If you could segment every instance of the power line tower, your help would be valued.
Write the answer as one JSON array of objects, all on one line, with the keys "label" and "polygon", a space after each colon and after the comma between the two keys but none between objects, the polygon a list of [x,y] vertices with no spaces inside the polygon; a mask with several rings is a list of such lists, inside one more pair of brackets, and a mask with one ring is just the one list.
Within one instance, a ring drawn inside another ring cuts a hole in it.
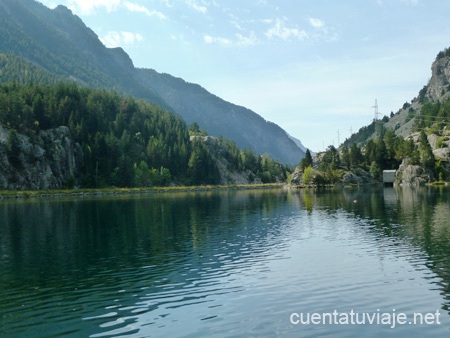
[{"label": "power line tower", "polygon": [[375,105],[370,108],[373,108],[374,110],[374,116],[375,114],[374,119],[375,121],[379,120],[379,118],[380,112],[379,114],[377,99],[375,99]]},{"label": "power line tower", "polygon": [[373,108],[374,110],[374,117],[375,131],[375,135],[379,135],[377,136],[381,138],[382,131],[381,133],[382,126],[382,123],[379,118],[379,114],[380,116],[381,114],[378,109],[378,106],[377,99],[375,99],[375,105],[370,108]]}]

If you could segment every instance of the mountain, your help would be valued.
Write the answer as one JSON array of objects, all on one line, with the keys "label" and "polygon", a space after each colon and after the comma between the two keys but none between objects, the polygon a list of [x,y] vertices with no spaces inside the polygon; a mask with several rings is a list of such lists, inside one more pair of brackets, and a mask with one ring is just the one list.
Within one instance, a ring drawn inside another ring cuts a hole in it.
[{"label": "mountain", "polygon": [[[296,138],[291,135],[288,134],[288,137],[292,140],[293,140],[296,145],[304,152],[306,153],[306,150],[309,149],[305,147],[300,140]],[[316,155],[314,154],[316,153],[310,150],[310,152],[312,155]]]},{"label": "mountain", "polygon": [[167,107],[161,99],[133,78],[134,65],[127,54],[120,48],[109,49],[104,46],[93,31],[86,27],[82,21],[64,6],[59,6],[52,10],[33,0],[3,0],[0,4],[0,51],[21,57],[39,66],[55,76],[73,80],[88,87],[113,89],[140,98],[149,100],[162,106]]},{"label": "mountain", "polygon": [[[355,176],[355,169],[363,169],[370,173],[373,178],[380,179],[382,170],[391,169],[396,170],[396,183],[402,185],[412,185],[421,184],[432,181],[450,181],[450,47],[438,53],[431,67],[431,77],[427,84],[418,92],[418,96],[407,102],[396,112],[384,117],[380,120],[375,120],[370,124],[361,128],[341,145],[338,152],[332,145],[323,153],[316,157],[316,163],[320,163],[321,169],[334,169],[338,168],[341,172],[330,179],[339,179],[343,169],[354,171],[350,174]],[[300,168],[295,176],[302,177]]]},{"label": "mountain", "polygon": [[[265,120],[253,111],[225,101],[207,91],[198,85],[149,69],[136,69],[127,53],[122,48],[106,48],[95,33],[84,24],[81,19],[64,6],[59,6],[52,10],[33,0],[1,0],[0,5],[0,52],[17,56],[34,64],[57,78],[69,79],[85,86],[104,89],[109,89],[154,103],[177,114],[189,123],[196,122],[210,135],[227,137],[235,141],[239,147],[251,149],[259,154],[267,154],[283,163],[295,165],[304,157],[304,153],[280,126]],[[0,74],[0,81],[7,81]]]},{"label": "mountain", "polygon": [[386,130],[394,130],[396,135],[400,136],[406,139],[415,135],[422,130],[426,131],[428,135],[435,135],[445,140],[450,131],[450,48],[439,52],[431,67],[431,76],[428,82],[418,93],[417,97],[413,98],[410,102],[405,102],[401,108],[395,113],[391,112],[390,116],[385,116],[380,120],[374,121],[370,124],[361,128],[342,144],[348,146],[354,143],[361,145],[366,144],[368,140],[372,139],[377,136],[384,134]]},{"label": "mountain", "polygon": [[210,93],[199,85],[187,83],[182,79],[166,74],[161,74],[153,70],[145,69],[138,69],[137,74],[141,82],[161,97],[166,102],[190,124],[196,122],[211,135],[222,135],[235,141],[240,147],[245,148],[249,147],[260,155],[266,153],[283,163],[294,165],[298,164],[304,153],[287,134],[284,130],[277,125],[267,121],[254,112],[244,107],[230,103]]}]

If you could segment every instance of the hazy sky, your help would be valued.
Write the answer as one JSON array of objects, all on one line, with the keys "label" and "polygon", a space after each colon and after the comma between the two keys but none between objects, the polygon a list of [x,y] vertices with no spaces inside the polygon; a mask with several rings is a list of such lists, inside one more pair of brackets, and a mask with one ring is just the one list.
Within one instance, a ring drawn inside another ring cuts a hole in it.
[{"label": "hazy sky", "polygon": [[373,104],[377,98],[380,114],[387,115],[415,97],[431,76],[430,66],[438,52],[450,46],[450,1],[443,0],[196,0],[40,0],[51,8],[58,4],[66,5],[90,27],[108,47],[122,46],[131,57],[136,67],[151,68],[199,84],[214,94],[230,102],[250,108],[267,120],[275,122],[314,151],[322,150],[329,144],[338,144],[338,137],[341,142],[353,132],[370,123],[374,116]]}]

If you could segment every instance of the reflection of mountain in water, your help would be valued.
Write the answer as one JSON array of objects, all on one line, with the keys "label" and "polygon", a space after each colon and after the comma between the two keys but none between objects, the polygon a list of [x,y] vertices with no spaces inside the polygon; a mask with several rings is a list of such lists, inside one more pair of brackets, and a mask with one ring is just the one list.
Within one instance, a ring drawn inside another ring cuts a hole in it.
[{"label": "reflection of mountain in water", "polygon": [[[316,311],[331,306],[355,305],[361,310],[368,306],[386,307],[396,303],[390,299],[400,293],[397,300],[410,301],[408,309],[421,309],[431,305],[449,307],[449,191],[436,189],[401,190],[365,187],[339,190],[261,191],[229,191],[57,200],[3,201],[0,205],[1,218],[0,223],[0,319],[7,333],[45,332],[49,335],[63,336],[71,330],[80,336],[132,334],[138,332],[165,332],[156,336],[177,336],[175,321],[182,324],[192,336],[202,330],[206,337],[216,330],[265,327],[260,336],[275,336],[279,329],[284,329],[288,308],[300,306]],[[47,318],[55,318],[67,324],[56,326]],[[402,332],[409,337],[414,328],[403,327]],[[369,328],[361,328],[359,336],[368,336]],[[436,333],[443,329],[434,327]]]}]

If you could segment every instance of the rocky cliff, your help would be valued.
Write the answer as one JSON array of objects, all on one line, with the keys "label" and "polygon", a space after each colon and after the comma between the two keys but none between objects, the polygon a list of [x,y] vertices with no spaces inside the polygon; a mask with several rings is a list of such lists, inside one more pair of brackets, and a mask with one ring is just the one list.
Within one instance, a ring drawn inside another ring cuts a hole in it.
[{"label": "rocky cliff", "polygon": [[63,126],[53,129],[42,131],[32,137],[26,136],[0,126],[0,189],[18,190],[51,189],[56,189],[68,187],[73,187],[75,180],[83,164],[83,154],[80,145],[73,142],[68,128]]},{"label": "rocky cliff", "polygon": [[[395,184],[403,186],[417,186],[426,184],[434,180],[440,180],[444,177],[438,177],[432,170],[428,170],[418,165],[412,165],[407,157],[402,162],[397,171]],[[428,142],[432,149],[434,158],[443,169],[444,172],[450,172],[450,130],[442,130],[443,135],[429,134],[427,137]],[[411,139],[417,146],[419,143],[419,132],[413,132],[406,139]]]},{"label": "rocky cliff", "polygon": [[[421,156],[412,154],[413,150],[409,150],[411,154],[404,154],[402,150],[396,154],[402,153],[403,161],[398,168],[397,183],[404,185],[419,185],[433,180],[450,181],[450,47],[438,53],[431,67],[431,76],[428,82],[410,102],[406,102],[395,114],[391,112],[390,117],[386,116],[381,120],[372,123],[368,126],[362,128],[343,143],[348,147],[355,143],[363,149],[370,140],[377,138],[389,129],[395,131],[395,135],[413,144],[417,151],[420,147],[419,136],[422,131],[426,134],[428,143],[431,148],[435,163],[424,165]],[[415,160],[411,161],[410,157],[414,156]],[[393,167],[380,169],[395,169]]]},{"label": "rocky cliff", "polygon": [[450,81],[450,56],[446,56],[445,53],[439,55],[433,63],[431,69],[432,75],[426,88],[425,96],[429,99],[433,101],[437,101],[442,102],[450,96]]}]

